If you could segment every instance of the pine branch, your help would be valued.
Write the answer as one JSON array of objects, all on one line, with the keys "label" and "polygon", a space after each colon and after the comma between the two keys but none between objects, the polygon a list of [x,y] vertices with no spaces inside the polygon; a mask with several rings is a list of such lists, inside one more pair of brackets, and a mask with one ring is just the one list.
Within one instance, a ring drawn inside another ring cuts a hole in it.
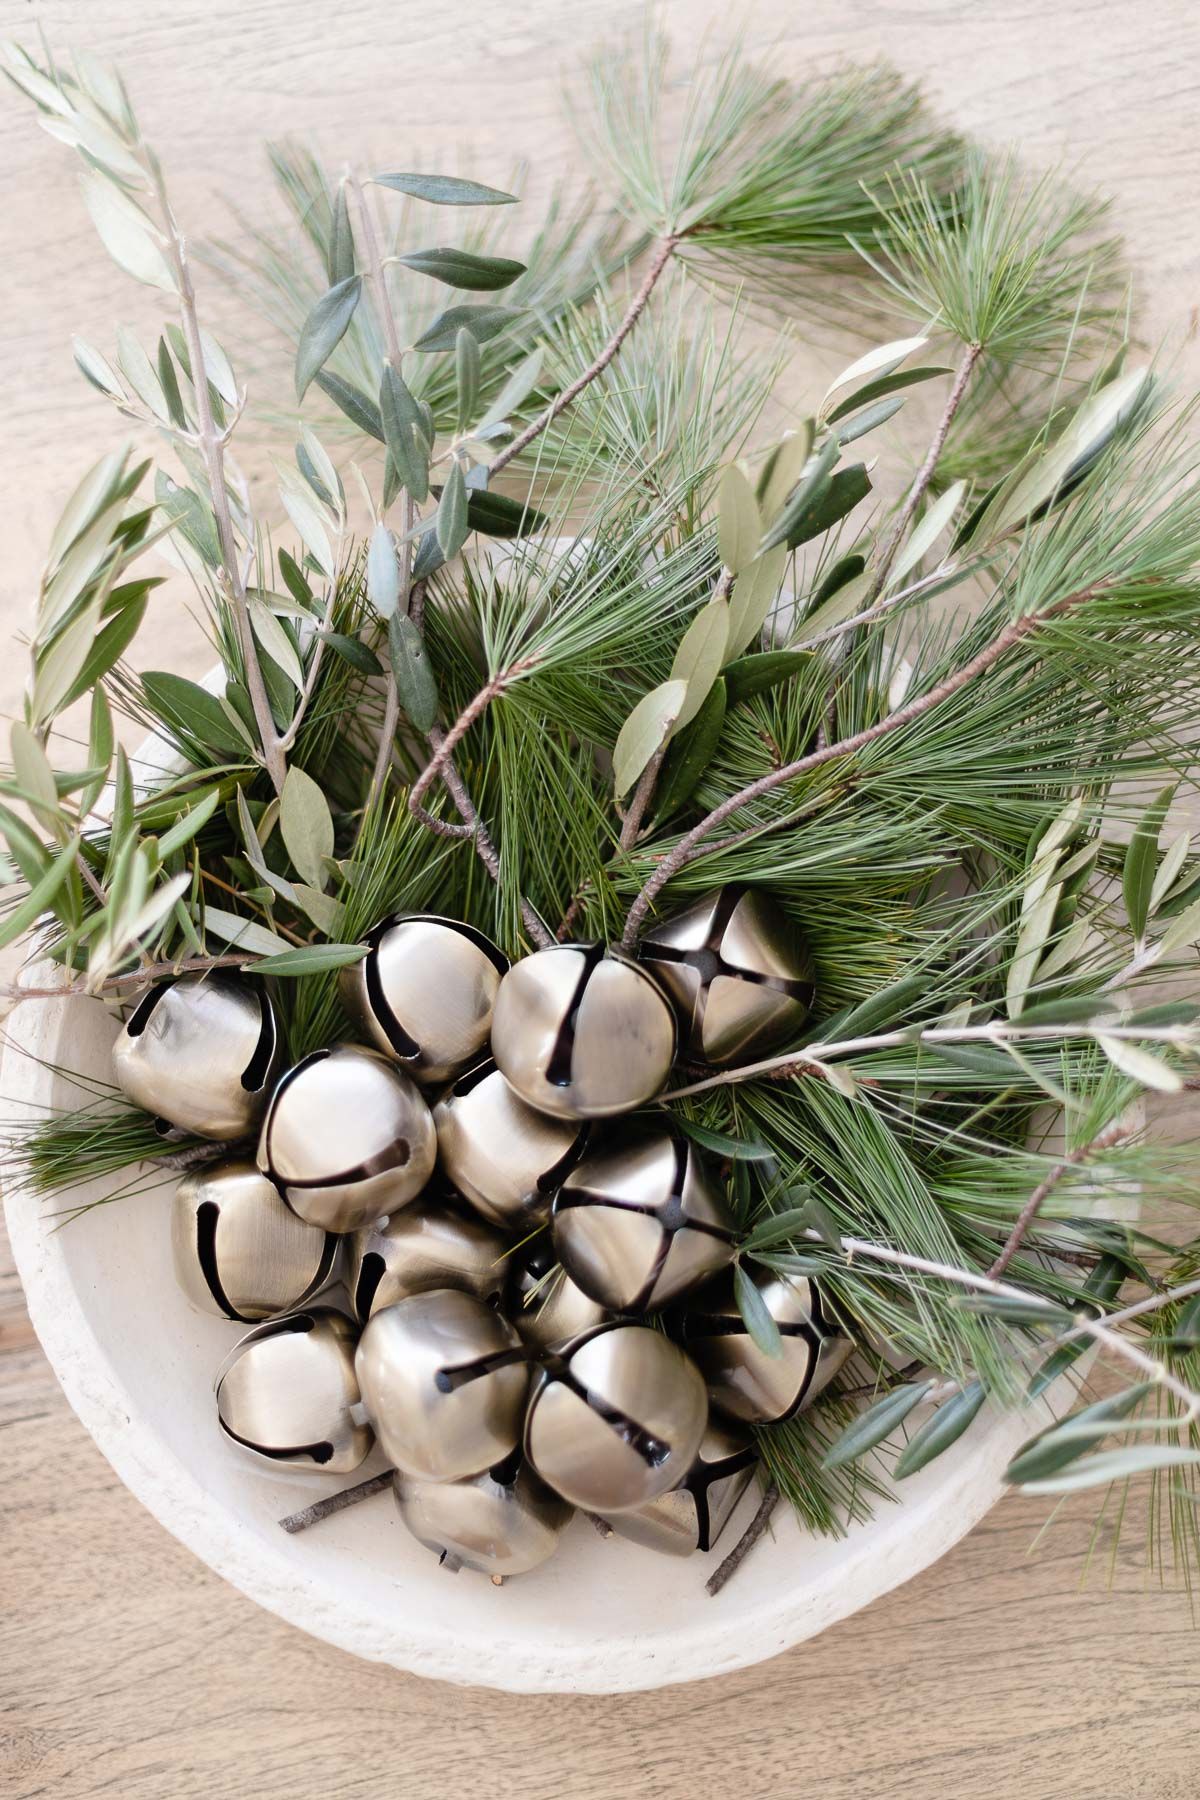
[{"label": "pine branch", "polygon": [[877,560],[875,574],[868,596],[869,605],[877,600],[886,582],[891,566],[913,518],[934,474],[951,427],[964,397],[972,374],[982,352],[982,345],[972,344],[967,346],[925,457],[910,487]]},{"label": "pine branch", "polygon": [[1112,1147],[1134,1135],[1133,1130],[1114,1123],[1087,1143],[1076,1148],[1052,1169],[1030,1195],[1001,1250],[987,1272],[995,1280],[1003,1275],[1022,1244],[1047,1199],[1064,1176],[1092,1156]]}]

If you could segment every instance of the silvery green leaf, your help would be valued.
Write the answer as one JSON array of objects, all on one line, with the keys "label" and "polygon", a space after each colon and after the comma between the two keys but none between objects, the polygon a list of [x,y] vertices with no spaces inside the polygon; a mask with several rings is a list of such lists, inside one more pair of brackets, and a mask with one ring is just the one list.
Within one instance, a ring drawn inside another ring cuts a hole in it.
[{"label": "silvery green leaf", "polygon": [[430,203],[444,205],[495,205],[516,203],[516,196],[470,181],[458,178],[410,172],[376,174],[372,179],[377,184]]},{"label": "silvery green leaf", "polygon": [[439,315],[411,346],[416,352],[437,353],[454,350],[459,330],[466,329],[480,343],[487,342],[501,333],[516,319],[522,316],[521,310],[508,307],[481,305],[477,306],[463,305],[449,308]]},{"label": "silvery green leaf", "polygon": [[360,961],[367,953],[367,947],[362,944],[327,943],[286,948],[254,965],[257,972],[275,977],[298,977],[342,968]]},{"label": "silvery green leaf", "polygon": [[236,406],[239,397],[236,380],[228,357],[219,344],[202,326],[200,332],[201,349],[205,373],[208,380],[223,400],[230,406]]},{"label": "silvery green leaf", "polygon": [[156,499],[174,528],[182,535],[209,568],[216,569],[221,565],[221,552],[215,519],[210,506],[191,490],[177,485],[160,469],[156,478]]},{"label": "silvery green leaf", "polygon": [[15,779],[24,797],[31,803],[52,814],[58,813],[58,795],[54,773],[45,751],[39,741],[23,722],[15,721],[10,730],[10,751]]},{"label": "silvery green leaf", "polygon": [[1100,1438],[1119,1428],[1120,1424],[1149,1393],[1151,1384],[1142,1382],[1131,1389],[1097,1402],[1067,1416],[1065,1420],[1049,1428],[1021,1449],[1005,1470],[1004,1479],[1012,1484],[1047,1477],[1079,1458]]},{"label": "silvery green leaf", "polygon": [[456,375],[457,424],[460,431],[466,430],[474,414],[478,396],[480,377],[480,353],[477,339],[466,329],[460,329],[457,334],[455,347]]},{"label": "silvery green leaf", "polygon": [[47,725],[76,695],[82,677],[100,634],[102,600],[98,594],[57,637],[46,653],[37,662],[30,705],[32,721],[37,728]]},{"label": "silvery green leaf", "polygon": [[443,556],[448,560],[458,553],[468,534],[468,502],[462,467],[456,457],[452,462],[445,486],[440,497],[436,517],[436,534]]},{"label": "silvery green leaf", "polygon": [[840,454],[840,445],[835,437],[828,437],[815,457],[811,459],[804,476],[782,510],[768,527],[760,547],[765,551],[777,545],[787,543],[794,527],[825,485]]},{"label": "silvery green leaf", "polygon": [[1180,1075],[1159,1058],[1134,1043],[1098,1031],[1096,1041],[1114,1067],[1142,1085],[1166,1093],[1180,1092],[1183,1084]]},{"label": "silvery green leaf", "polygon": [[823,1460],[822,1467],[829,1472],[857,1460],[886,1441],[906,1418],[927,1396],[934,1385],[931,1379],[898,1387],[884,1394],[861,1413],[835,1440]]},{"label": "silvery green leaf", "polygon": [[291,948],[284,939],[253,921],[212,906],[205,906],[203,916],[204,929],[235,949],[246,951],[262,957],[273,957]]},{"label": "silvery green leaf", "polygon": [[438,698],[436,682],[422,635],[413,621],[404,614],[396,611],[388,622],[388,641],[392,669],[401,706],[414,727],[421,732],[428,732],[436,721]]},{"label": "silvery green leaf", "polygon": [[88,118],[77,112],[71,120],[58,116],[41,116],[37,122],[50,136],[70,147],[85,153],[87,157],[121,178],[124,184],[139,187],[145,187],[145,173],[141,165],[112,129],[98,118]]},{"label": "silvery green leaf", "polygon": [[1057,884],[1046,889],[1026,915],[1018,932],[1006,979],[1006,1004],[1009,1017],[1016,1020],[1020,1016],[1025,996],[1033,982],[1036,971],[1052,927],[1062,888]]},{"label": "silvery green leaf", "polygon": [[338,187],[332,210],[327,266],[328,279],[332,288],[354,276],[355,270],[355,249],[349,211],[346,183],[342,182]]},{"label": "silvery green leaf", "polygon": [[88,765],[94,772],[93,779],[81,790],[79,804],[80,816],[86,816],[90,813],[105,785],[112,763],[115,741],[111,710],[103,686],[98,683],[92,688],[89,728]]},{"label": "silvery green leaf", "polygon": [[827,422],[831,425],[862,407],[904,388],[953,372],[950,368],[942,366],[929,366],[895,372],[872,380],[837,404],[827,416]]},{"label": "silvery green leaf", "polygon": [[297,905],[316,926],[328,937],[332,937],[339,928],[344,910],[334,898],[303,882],[296,882],[293,891]]},{"label": "silvery green leaf", "polygon": [[1191,832],[1182,832],[1165,851],[1153,882],[1150,899],[1150,912],[1155,914],[1160,903],[1171,890],[1191,848]]},{"label": "silvery green leaf", "polygon": [[172,732],[180,733],[221,754],[229,753],[240,759],[244,744],[223,711],[217,698],[194,682],[169,672],[146,671],[139,679],[151,712]]},{"label": "silvery green leaf", "polygon": [[885,424],[902,408],[904,401],[901,396],[883,399],[855,414],[833,430],[838,442],[845,446]]},{"label": "silvery green leaf", "polygon": [[719,673],[725,659],[730,625],[729,602],[715,595],[694,617],[677,649],[670,672],[670,679],[684,681],[687,685],[686,697],[675,723],[674,732],[688,724],[699,711]]},{"label": "silvery green leaf", "polygon": [[424,419],[418,404],[399,372],[390,363],[384,362],[380,390],[380,410],[382,425],[392,464],[401,484],[419,505],[428,497],[428,444],[424,436]]},{"label": "silvery green leaf", "polygon": [[1132,833],[1124,861],[1122,881],[1125,905],[1131,931],[1137,943],[1143,942],[1150,913],[1150,898],[1153,887],[1158,838],[1175,791],[1173,786],[1164,789],[1143,814]]},{"label": "silvery green leaf", "polygon": [[76,109],[61,88],[52,80],[40,72],[20,45],[10,41],[4,45],[7,67],[4,71],[12,82],[39,106],[63,118],[72,119],[78,116]]},{"label": "silvery green leaf", "polygon": [[115,498],[128,452],[126,446],[96,462],[82,478],[66,503],[53,530],[47,552],[46,567],[52,569],[71,546],[108,508]]},{"label": "silvery green leaf", "polygon": [[774,1357],[782,1353],[782,1339],[778,1325],[769,1311],[759,1288],[740,1262],[734,1264],[733,1275],[734,1297],[746,1329],[754,1344],[763,1354]]},{"label": "silvery green leaf", "polygon": [[390,530],[381,522],[375,525],[369,543],[367,562],[367,582],[368,598],[378,614],[388,620],[397,609],[400,591],[400,574],[394,539]]},{"label": "silvery green leaf", "polygon": [[680,680],[668,680],[649,692],[639,700],[622,726],[613,751],[614,788],[618,798],[625,794],[636,782],[651,759],[666,742],[687,699],[687,682]]},{"label": "silvery green leaf", "polygon": [[1102,1453],[1075,1464],[1069,1472],[1041,1480],[1025,1481],[1021,1487],[1022,1492],[1035,1495],[1068,1493],[1125,1480],[1137,1475],[1200,1464],[1200,1451],[1171,1445],[1139,1446]]},{"label": "silvery green leaf", "polygon": [[952,484],[928,509],[903,546],[892,567],[888,586],[895,587],[921,561],[950,523],[965,491],[966,481],[960,480]]},{"label": "silvery green leaf", "polygon": [[358,428],[382,443],[385,439],[380,410],[373,399],[332,371],[321,369],[314,378],[317,385]]},{"label": "silvery green leaf", "polygon": [[344,517],[345,495],[340,476],[324,448],[315,434],[307,425],[302,423],[300,429],[302,446],[306,454],[312,471],[318,479],[316,487],[309,476],[309,484],[332,509],[340,520]]},{"label": "silvery green leaf", "polygon": [[304,676],[297,652],[285,628],[275,614],[258,601],[249,600],[247,607],[255,636],[263,650],[282,671],[299,693],[304,689]]},{"label": "silvery green leaf", "polygon": [[681,1116],[675,1121],[682,1133],[720,1157],[735,1161],[765,1162],[774,1160],[774,1151],[760,1142],[745,1139],[711,1129]]},{"label": "silvery green leaf", "polygon": [[1168,928],[1159,941],[1158,947],[1161,955],[1166,956],[1183,947],[1195,943],[1200,937],[1200,901],[1196,901],[1173,919]]},{"label": "silvery green leaf", "polygon": [[118,362],[120,369],[133,393],[140,399],[154,418],[164,424],[170,421],[170,410],[157,372],[134,334],[122,325],[117,333]]},{"label": "silvery green leaf", "polygon": [[806,504],[793,508],[785,542],[789,550],[793,550],[832,529],[871,492],[871,484],[865,463],[856,463],[834,473],[825,480],[819,481],[810,492]]},{"label": "silvery green leaf", "polygon": [[997,535],[1015,526],[1050,503],[1094,461],[1115,435],[1139,410],[1154,378],[1147,368],[1138,368],[1106,384],[1084,402],[1060,437],[1049,448],[1041,452],[1003,498],[992,531]]},{"label": "silvery green leaf", "polygon": [[165,862],[167,858],[190,841],[212,817],[220,800],[220,789],[215,787],[202,794],[179,817],[174,825],[159,838],[158,847],[159,860]]},{"label": "silvery green leaf", "polygon": [[540,345],[511,372],[497,396],[475,427],[475,436],[482,436],[520,407],[538,385],[544,360],[544,350]]},{"label": "silvery green leaf", "polygon": [[335,559],[324,521],[315,502],[304,488],[284,480],[281,484],[280,491],[284,506],[307,551],[327,578],[332,578],[335,570]]},{"label": "silvery green leaf", "polygon": [[729,704],[739,704],[759,693],[766,692],[787,682],[810,665],[811,652],[783,650],[755,653],[741,656],[728,664],[725,670],[725,680]]},{"label": "silvery green leaf", "polygon": [[22,936],[54,902],[59,892],[74,868],[79,845],[79,836],[72,836],[46,872],[32,886],[26,897],[0,920],[0,948],[4,948]]},{"label": "silvery green leaf", "polygon": [[162,250],[162,237],[144,211],[97,171],[90,171],[81,178],[84,201],[102,243],[115,262],[137,280],[168,292],[176,292],[174,278]]},{"label": "silvery green leaf", "polygon": [[480,255],[452,247],[429,249],[400,255],[397,260],[409,268],[457,288],[475,291],[494,291],[510,285],[525,269],[525,264],[506,258]]},{"label": "silvery green leaf", "polygon": [[280,802],[279,824],[284,843],[294,867],[308,885],[321,889],[326,884],[325,858],[332,856],[334,847],[334,827],[328,803],[319,785],[302,769],[294,765],[287,770]]},{"label": "silvery green leaf", "polygon": [[866,605],[874,578],[872,574],[864,571],[835,591],[833,595],[804,619],[797,642],[798,646],[811,642],[836,625],[853,616]]},{"label": "silvery green leaf", "polygon": [[660,818],[666,818],[691,796],[711,764],[721,737],[728,705],[725,679],[721,677],[714,683],[696,718],[672,740],[655,796],[655,809]]},{"label": "silvery green leaf", "polygon": [[470,529],[492,537],[503,538],[523,537],[541,530],[546,524],[546,515],[526,502],[517,500],[473,486],[468,479],[468,516]]},{"label": "silvery green leaf", "polygon": [[384,674],[383,666],[376,655],[358,639],[334,632],[326,632],[321,634],[332,650],[352,667],[365,674],[378,676]]},{"label": "silvery green leaf", "polygon": [[762,531],[762,523],[753,487],[743,470],[735,463],[730,463],[723,469],[717,493],[718,536],[722,563],[736,576],[749,566],[757,555]]},{"label": "silvery green leaf", "polygon": [[72,349],[75,362],[86,379],[101,392],[115,400],[123,399],[123,392],[117,375],[100,352],[81,338],[77,336],[72,338]]},{"label": "silvery green leaf", "polygon": [[945,1401],[913,1436],[900,1454],[893,1471],[895,1479],[902,1480],[915,1473],[939,1456],[961,1437],[977,1416],[987,1396],[981,1382],[972,1381],[957,1394]]},{"label": "silvery green leaf", "polygon": [[915,336],[890,342],[866,353],[841,371],[830,383],[823,397],[822,406],[836,390],[867,378],[888,375],[911,355],[926,347],[929,341],[928,336]]},{"label": "silvery green leaf", "polygon": [[302,399],[305,392],[349,327],[360,298],[362,277],[354,275],[335,285],[324,294],[308,315],[300,333],[295,360],[295,381],[297,398]]},{"label": "silvery green leaf", "polygon": [[763,516],[770,519],[776,515],[802,477],[811,454],[815,435],[815,421],[807,418],[795,432],[786,434],[764,465],[757,486],[757,499]]}]

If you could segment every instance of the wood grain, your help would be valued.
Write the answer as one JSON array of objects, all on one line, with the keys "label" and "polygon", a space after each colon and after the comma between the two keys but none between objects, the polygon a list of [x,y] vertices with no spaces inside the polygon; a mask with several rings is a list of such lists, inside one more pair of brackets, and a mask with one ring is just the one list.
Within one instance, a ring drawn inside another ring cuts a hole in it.
[{"label": "wood grain", "polygon": [[[519,1698],[451,1689],[352,1661],[255,1609],[180,1548],[125,1492],[68,1410],[32,1337],[9,1261],[0,1261],[0,1569],[0,1789],[17,1797],[259,1800],[404,1794],[407,1800],[603,1800],[725,1795],[867,1800],[1115,1800],[1190,1800],[1200,1789],[1198,1662],[1187,1603],[1148,1587],[1122,1557],[1109,1594],[1099,1578],[1081,1592],[1087,1513],[1067,1513],[1028,1558],[1044,1507],[1010,1499],[934,1570],[818,1640],[760,1669],[695,1687],[627,1698]],[[72,41],[120,58],[187,219],[211,232],[227,221],[222,195],[252,212],[265,190],[259,142],[289,129],[318,133],[328,156],[450,163],[502,182],[519,154],[550,173],[575,155],[558,92],[579,51],[640,16],[630,0],[453,0],[436,10],[374,0],[211,0],[185,8],[162,0],[0,0],[5,36],[44,24],[56,47]],[[1200,372],[1194,332],[1198,269],[1200,14],[1185,0],[1140,9],[1082,0],[810,0],[802,7],[761,0],[743,29],[782,73],[881,53],[921,77],[959,125],[1043,159],[1064,158],[1111,192],[1143,280],[1147,330],[1168,336],[1187,374]],[[112,438],[112,416],[75,376],[65,346],[72,330],[110,344],[114,322],[152,316],[95,248],[67,157],[36,130],[23,104],[0,100],[5,345],[0,373],[5,550],[0,566],[0,617],[11,635],[27,620],[42,546],[65,491]],[[161,589],[141,650],[144,664],[199,671],[209,659],[178,589]],[[704,0],[665,0],[666,23],[686,41],[729,29],[732,11]],[[0,666],[0,712],[15,710],[24,672],[16,654]]]}]

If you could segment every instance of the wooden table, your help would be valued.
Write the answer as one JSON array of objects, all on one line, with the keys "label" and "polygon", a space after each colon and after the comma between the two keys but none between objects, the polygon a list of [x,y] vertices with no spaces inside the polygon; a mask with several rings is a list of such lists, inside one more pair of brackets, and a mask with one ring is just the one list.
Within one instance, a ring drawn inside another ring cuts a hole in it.
[{"label": "wooden table", "polygon": [[[0,1262],[0,1448],[5,1479],[0,1521],[0,1789],[18,1798],[116,1795],[120,1800],[401,1795],[407,1800],[595,1800],[822,1795],[820,1800],[1189,1800],[1200,1791],[1199,1663],[1186,1602],[1145,1584],[1123,1552],[1106,1593],[1102,1543],[1090,1586],[1080,1589],[1088,1538],[1085,1510],[1063,1516],[1029,1557],[1044,1505],[1010,1499],[938,1567],[849,1622],[763,1668],[698,1686],[627,1698],[519,1698],[440,1686],[354,1662],[260,1612],[183,1551],[125,1492],[68,1410],[31,1334],[10,1264]],[[160,0],[0,0],[3,35],[49,34],[120,58],[149,134],[171,168],[180,209],[200,230],[217,228],[228,193],[252,210],[263,191],[258,141],[287,129],[318,133],[329,156],[462,167],[503,183],[518,152],[551,172],[570,154],[557,92],[579,49],[637,18],[629,0],[477,0],[421,10],[381,0],[209,0],[183,7]],[[1200,18],[1187,0],[1124,8],[1090,0],[807,0],[803,7],[762,0],[745,29],[785,73],[842,56],[886,55],[919,76],[960,125],[1044,160],[1063,156],[1111,192],[1145,284],[1144,315],[1152,335],[1168,332],[1194,380],[1200,147],[1195,121]],[[113,419],[73,373],[65,343],[73,330],[109,345],[116,320],[152,315],[93,244],[68,159],[8,95],[0,105],[5,346],[0,375],[4,528],[0,607],[9,634],[22,629],[48,528],[81,469],[112,442]],[[204,653],[167,588],[141,643],[145,666],[201,667]],[[678,39],[694,44],[710,19],[722,31],[734,15],[709,0],[668,0],[662,9]],[[0,711],[16,709],[24,670],[17,654],[0,667]]]}]

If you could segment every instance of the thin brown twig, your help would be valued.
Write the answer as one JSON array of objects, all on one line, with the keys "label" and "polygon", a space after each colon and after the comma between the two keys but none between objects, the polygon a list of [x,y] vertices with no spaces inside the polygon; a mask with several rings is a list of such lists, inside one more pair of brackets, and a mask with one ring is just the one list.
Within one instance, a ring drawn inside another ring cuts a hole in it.
[{"label": "thin brown twig", "polygon": [[[187,959],[177,962],[158,962],[130,971],[106,977],[100,985],[99,992],[118,989],[169,976],[203,972],[213,969],[244,966],[258,960],[253,952]],[[81,984],[36,987],[10,984],[0,988],[0,994],[13,1001],[75,997],[98,998],[98,993]]]},{"label": "thin brown twig", "polygon": [[758,1509],[742,1536],[705,1585],[707,1594],[715,1597],[733,1576],[767,1529],[780,1496],[776,1483],[772,1479],[765,1489]]},{"label": "thin brown twig", "polygon": [[362,1502],[391,1486],[395,1471],[390,1469],[351,1487],[324,1497],[311,1505],[280,1519],[278,1523],[288,1534],[296,1534],[339,1512]]},{"label": "thin brown twig", "polygon": [[638,837],[665,755],[665,746],[652,755],[638,782],[623,821],[618,846],[619,852],[625,852],[632,848]]},{"label": "thin brown twig", "polygon": [[679,240],[677,235],[669,235],[661,240],[643,281],[620,322],[593,362],[557,395],[546,409],[520,432],[492,463],[491,474],[495,475],[532,443],[612,362],[643,312],[659,279],[672,257]]},{"label": "thin brown twig", "polygon": [[1003,1275],[1019,1249],[1047,1199],[1065,1175],[1095,1154],[1099,1154],[1134,1135],[1134,1128],[1123,1127],[1117,1121],[1087,1143],[1076,1148],[1055,1165],[1031,1193],[999,1253],[987,1272],[990,1279],[997,1279]]},{"label": "thin brown twig", "polygon": [[447,732],[429,733],[430,741],[436,735],[439,741],[432,757],[417,777],[410,790],[408,803],[411,811],[418,812],[429,788],[446,767],[457,745],[494,699],[515,679],[536,661],[536,657],[527,657],[497,673],[479,690]]}]

